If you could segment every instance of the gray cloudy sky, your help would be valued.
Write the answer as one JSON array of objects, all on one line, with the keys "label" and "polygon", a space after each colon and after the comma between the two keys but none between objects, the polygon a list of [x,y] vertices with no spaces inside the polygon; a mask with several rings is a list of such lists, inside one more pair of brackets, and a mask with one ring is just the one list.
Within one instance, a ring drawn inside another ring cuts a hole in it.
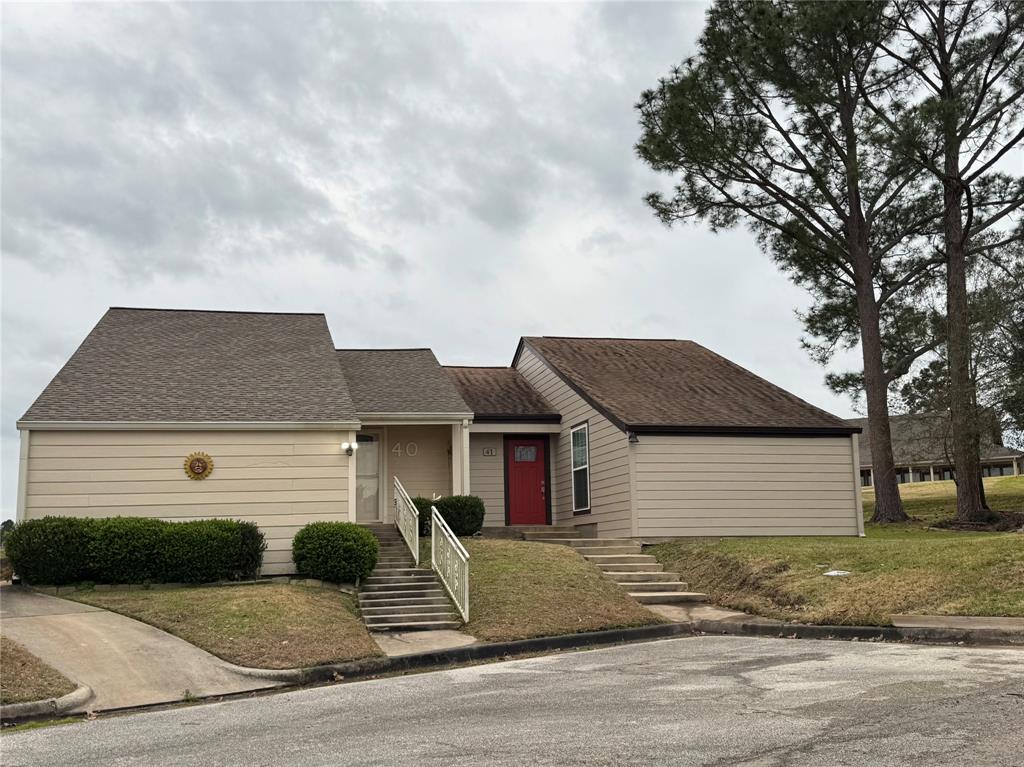
[{"label": "gray cloudy sky", "polygon": [[822,407],[849,416],[850,406],[824,389],[822,372],[801,352],[795,310],[805,304],[803,294],[779,275],[745,230],[716,236],[698,226],[666,230],[642,204],[642,194],[664,184],[633,157],[638,133],[633,105],[641,91],[693,50],[706,6],[694,2],[677,4],[461,5],[257,4],[5,5],[2,36],[2,453],[4,517],[14,515],[17,463],[16,421],[110,305],[269,310],[324,311],[338,346],[429,345],[444,363],[507,364],[522,333],[693,338]]}]

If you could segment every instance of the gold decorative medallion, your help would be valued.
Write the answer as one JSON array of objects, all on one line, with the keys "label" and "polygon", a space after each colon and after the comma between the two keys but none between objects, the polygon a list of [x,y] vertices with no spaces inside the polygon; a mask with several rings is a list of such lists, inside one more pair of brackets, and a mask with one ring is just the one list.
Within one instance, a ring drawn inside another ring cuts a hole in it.
[{"label": "gold decorative medallion", "polygon": [[205,478],[211,474],[213,469],[213,461],[210,455],[204,452],[194,452],[187,457],[184,462],[184,469],[189,478],[195,480],[200,480]]}]

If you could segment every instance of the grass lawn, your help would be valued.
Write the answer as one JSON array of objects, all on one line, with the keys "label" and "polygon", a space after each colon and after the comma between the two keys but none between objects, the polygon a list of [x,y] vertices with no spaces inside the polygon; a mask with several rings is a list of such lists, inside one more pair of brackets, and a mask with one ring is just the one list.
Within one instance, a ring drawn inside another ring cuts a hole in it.
[{"label": "grass lawn", "polygon": [[13,641],[0,635],[0,703],[5,704],[38,701],[63,696],[75,690],[77,686],[59,672],[47,665]]},{"label": "grass lawn", "polygon": [[67,597],[132,617],[178,636],[232,663],[257,668],[292,668],[347,661],[381,654],[359,618],[355,600],[352,596],[333,590],[281,584],[148,590],[77,592]]},{"label": "grass lawn", "polygon": [[[626,595],[619,587],[605,578],[597,568],[567,546],[495,539],[461,539],[470,554],[470,621],[465,630],[479,639],[486,641],[507,641],[541,636],[560,635],[614,628],[638,626],[663,622],[661,618],[648,611]],[[429,565],[429,554],[424,564]]]},{"label": "grass lawn", "polygon": [[[952,515],[956,496],[951,481],[900,486],[907,511],[919,520],[905,525],[866,525],[867,538],[833,537],[788,537],[717,539],[683,539],[651,547],[650,551],[670,570],[680,573],[692,586],[708,592],[717,604],[776,618],[812,623],[888,625],[891,613],[1024,616],[1024,535],[1017,533],[982,533],[929,530],[928,525]],[[985,479],[990,507],[1009,511],[1024,511],[1024,476]],[[825,577],[823,573],[832,569],[851,571],[848,577]],[[865,494],[865,514],[869,519],[874,500]]]}]

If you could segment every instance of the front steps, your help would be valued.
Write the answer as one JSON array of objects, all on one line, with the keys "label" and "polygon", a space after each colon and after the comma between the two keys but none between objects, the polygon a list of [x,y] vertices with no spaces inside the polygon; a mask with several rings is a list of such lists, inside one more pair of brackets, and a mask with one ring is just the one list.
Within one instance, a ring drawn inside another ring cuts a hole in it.
[{"label": "front steps", "polygon": [[400,631],[446,629],[456,629],[462,625],[447,595],[433,571],[415,567],[412,556],[396,528],[391,525],[368,526],[379,540],[380,546],[378,562],[373,572],[361,583],[358,598],[363,621],[370,631]]},{"label": "front steps", "polygon": [[637,601],[643,604],[671,604],[701,602],[706,601],[708,595],[688,590],[688,584],[680,581],[678,574],[665,572],[663,566],[653,556],[643,554],[641,544],[630,539],[580,538],[567,535],[546,535],[542,532],[535,533],[531,532],[524,535],[526,540],[553,544],[568,545],[601,569],[604,575],[615,582]]}]

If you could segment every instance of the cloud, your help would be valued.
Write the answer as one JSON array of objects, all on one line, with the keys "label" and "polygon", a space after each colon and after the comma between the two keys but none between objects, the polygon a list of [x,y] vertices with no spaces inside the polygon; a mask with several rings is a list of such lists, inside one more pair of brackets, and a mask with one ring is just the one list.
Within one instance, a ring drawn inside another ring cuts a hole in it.
[{"label": "cloud", "polygon": [[431,345],[445,362],[507,364],[520,333],[693,337],[825,407],[845,408],[821,386],[821,374],[800,351],[793,307],[803,300],[742,231],[716,237],[698,226],[667,230],[645,209],[641,195],[662,183],[633,156],[638,130],[633,105],[641,91],[692,51],[705,6],[692,3],[505,4],[149,3],[6,6],[0,44],[4,81],[2,97],[2,408],[4,511],[10,514],[18,474],[14,423],[109,305],[325,311],[339,345]]}]

